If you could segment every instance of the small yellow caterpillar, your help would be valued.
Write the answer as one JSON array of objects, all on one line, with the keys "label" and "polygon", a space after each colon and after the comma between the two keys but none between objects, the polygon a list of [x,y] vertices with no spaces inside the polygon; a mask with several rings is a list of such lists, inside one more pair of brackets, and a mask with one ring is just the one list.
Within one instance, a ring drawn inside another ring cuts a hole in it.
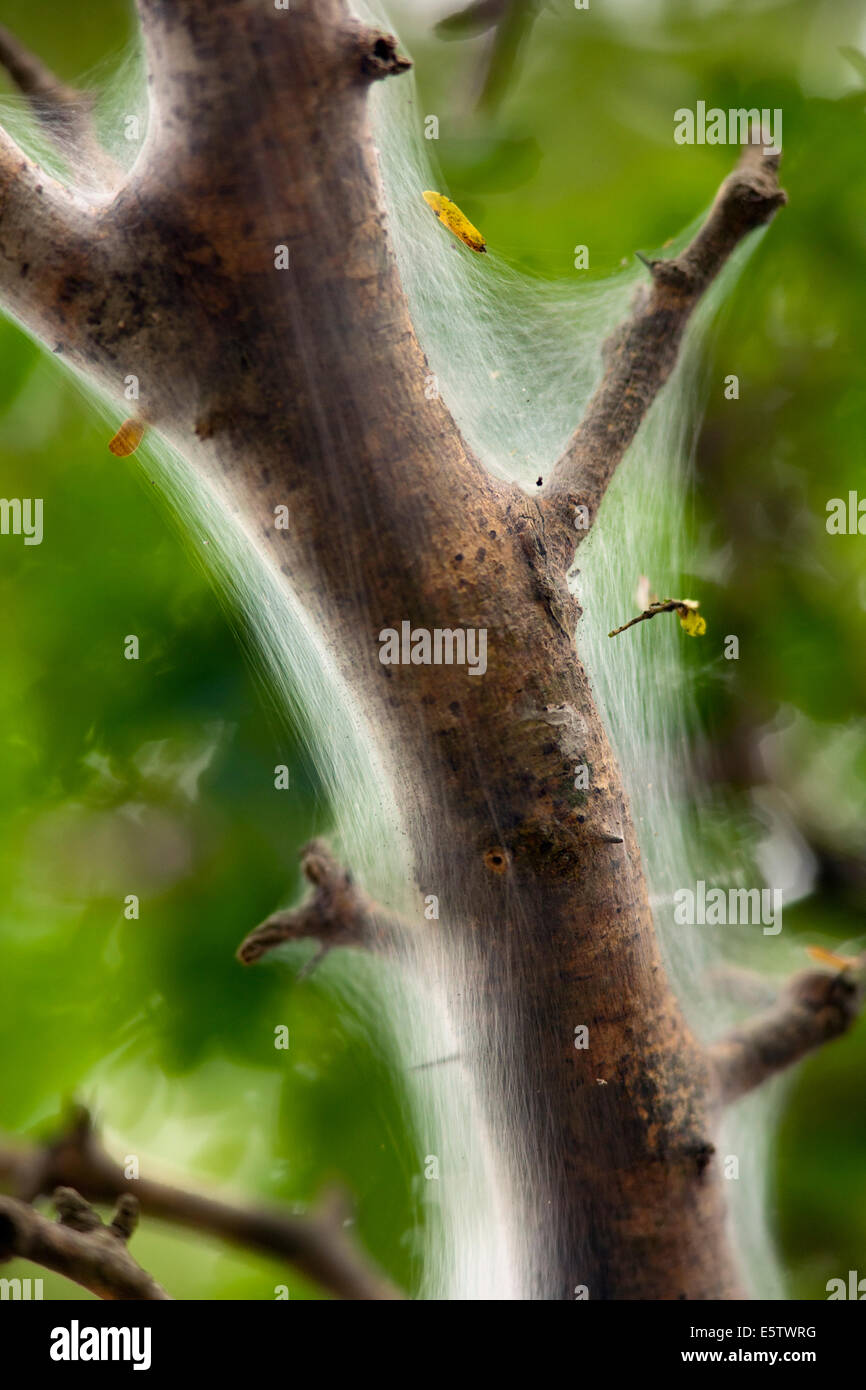
[{"label": "small yellow caterpillar", "polygon": [[483,235],[469,221],[459,208],[450,200],[442,194],[432,191],[423,191],[423,197],[439,219],[450,231],[468,247],[477,253],[486,253],[487,249]]},{"label": "small yellow caterpillar", "polygon": [[145,432],[145,425],[134,417],[124,421],[116,433],[109,442],[108,448],[112,454],[118,457],[125,457],[134,453],[141,441]]}]

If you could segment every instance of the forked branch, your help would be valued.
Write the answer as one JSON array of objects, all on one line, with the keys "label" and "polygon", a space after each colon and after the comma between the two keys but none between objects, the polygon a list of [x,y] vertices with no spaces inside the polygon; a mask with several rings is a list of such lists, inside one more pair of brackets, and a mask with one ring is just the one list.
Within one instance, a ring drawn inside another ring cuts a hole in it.
[{"label": "forked branch", "polygon": [[[356,1248],[344,1230],[348,1214],[345,1199],[333,1192],[307,1215],[295,1215],[271,1206],[243,1207],[145,1178],[130,1179],[99,1143],[87,1111],[78,1107],[59,1137],[42,1147],[0,1147],[0,1181],[15,1193],[0,1204],[0,1250],[5,1242],[12,1252],[63,1273],[68,1272],[43,1256],[52,1252],[41,1218],[28,1224],[28,1204],[61,1188],[72,1187],[91,1203],[119,1204],[114,1229],[130,1216],[129,1195],[145,1215],[269,1256],[288,1261],[310,1279],[340,1299],[360,1301],[398,1300],[403,1296]],[[81,1253],[81,1244],[57,1237],[71,1258]],[[99,1293],[101,1297],[145,1297],[141,1294]],[[17,1218],[16,1234],[5,1224]]]},{"label": "forked branch", "polygon": [[138,1219],[138,1203],[132,1194],[121,1194],[112,1222],[106,1226],[96,1211],[73,1188],[59,1187],[53,1195],[59,1219],[54,1223],[20,1199],[0,1196],[0,1263],[17,1257],[64,1276],[105,1300],[138,1301],[168,1300],[169,1296],[136,1262],[128,1252],[126,1243],[135,1230]]},{"label": "forked branch", "polygon": [[570,563],[574,547],[589,531],[617,466],[633,440],[656,395],[672,372],[687,323],[698,301],[746,234],[769,221],[787,199],[778,184],[779,153],[765,151],[762,132],[754,131],[755,143],[745,146],[737,169],[724,181],[702,227],[685,250],[672,259],[650,261],[651,286],[639,290],[629,319],[616,330],[603,348],[605,371],[579,426],[540,496],[559,522],[560,536],[569,539],[563,550],[563,561]]},{"label": "forked branch", "polygon": [[405,939],[405,925],[393,914],[375,904],[354,882],[351,874],[338,863],[324,842],[316,839],[302,850],[302,871],[314,891],[297,907],[272,914],[246,937],[237,951],[238,960],[251,965],[269,951],[286,942],[311,939],[319,944],[318,960],[335,946],[349,946],[385,952],[393,951],[401,939]]}]

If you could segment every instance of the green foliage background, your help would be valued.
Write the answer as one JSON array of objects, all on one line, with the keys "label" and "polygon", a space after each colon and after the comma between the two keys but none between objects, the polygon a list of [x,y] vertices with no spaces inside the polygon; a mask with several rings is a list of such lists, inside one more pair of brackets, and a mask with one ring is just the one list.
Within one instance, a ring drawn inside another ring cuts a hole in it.
[{"label": "green foliage background", "polygon": [[[241,936],[297,887],[297,847],[329,823],[329,810],[291,734],[271,719],[223,610],[151,485],[146,462],[114,460],[106,451],[107,428],[56,364],[6,321],[0,324],[0,490],[5,497],[43,496],[46,533],[40,548],[0,538],[0,707],[2,714],[0,973],[0,1127],[19,1136],[42,1134],[71,1095],[95,1102],[110,1148],[184,1177],[291,1204],[306,1203],[333,1177],[355,1194],[360,1238],[399,1283],[418,1287],[423,1169],[381,1044],[333,989],[334,962],[297,987],[290,966],[244,971],[232,958]],[[751,816],[751,793],[771,776],[817,864],[816,891],[786,915],[786,934],[862,945],[864,898],[866,540],[826,535],[825,503],[858,487],[866,400],[862,379],[866,187],[860,173],[866,122],[866,81],[844,48],[866,46],[864,6],[840,0],[701,4],[594,1],[588,13],[559,0],[544,9],[496,115],[472,111],[482,44],[442,42],[432,35],[427,6],[405,5],[400,28],[415,58],[425,112],[439,113],[443,187],[514,263],[549,276],[573,277],[573,245],[588,244],[593,277],[663,243],[704,208],[731,161],[726,148],[674,146],[673,110],[705,99],[709,105],[783,108],[788,207],[750,260],[713,339],[705,422],[697,453],[695,507],[702,547],[722,557],[716,582],[701,581],[702,608],[712,627],[741,635],[737,668],[703,680],[700,699],[716,757],[708,771]],[[866,1027],[804,1065],[790,1094],[776,1151],[776,1222],[792,1295],[821,1299],[827,1278],[866,1268]],[[286,1281],[294,1298],[320,1295],[291,1270],[145,1224],[134,1246],[142,1262],[180,1298],[268,1298]],[[5,0],[2,19],[70,81],[121,55],[133,31],[126,3]],[[273,790],[275,763],[291,766],[291,791]],[[139,634],[141,660],[122,659],[125,634]],[[123,898],[141,896],[141,920],[123,920]],[[47,1297],[87,1297],[49,1277]],[[726,374],[740,376],[740,401],[723,399]],[[289,1025],[290,1051],[274,1050],[275,1025]]]}]

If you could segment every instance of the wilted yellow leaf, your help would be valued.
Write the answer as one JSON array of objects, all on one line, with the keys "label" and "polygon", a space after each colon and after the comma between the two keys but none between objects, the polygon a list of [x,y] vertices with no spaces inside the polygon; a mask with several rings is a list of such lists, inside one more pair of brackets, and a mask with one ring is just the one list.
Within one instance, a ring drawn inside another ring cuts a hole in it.
[{"label": "wilted yellow leaf", "polygon": [[453,202],[443,195],[433,191],[425,191],[422,196],[442,223],[469,248],[478,253],[485,253],[487,249],[483,235],[469,221],[459,208]]},{"label": "wilted yellow leaf", "polygon": [[680,615],[680,623],[684,631],[691,636],[697,636],[704,635],[706,631],[706,622],[703,616],[693,610],[688,610]]}]

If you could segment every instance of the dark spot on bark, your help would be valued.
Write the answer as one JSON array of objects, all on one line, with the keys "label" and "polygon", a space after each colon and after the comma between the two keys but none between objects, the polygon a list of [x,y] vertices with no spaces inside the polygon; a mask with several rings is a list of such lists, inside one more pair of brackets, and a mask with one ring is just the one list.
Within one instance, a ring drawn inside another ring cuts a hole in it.
[{"label": "dark spot on bark", "polygon": [[459,715],[461,707],[459,701],[454,701],[449,704],[449,709],[452,714]]},{"label": "dark spot on bark", "polygon": [[508,866],[508,855],[506,850],[499,846],[487,850],[484,857],[484,861],[487,868],[496,873],[504,873]]},{"label": "dark spot on bark", "polygon": [[536,486],[541,487],[543,484],[543,479],[540,475],[536,482]]},{"label": "dark spot on bark", "polygon": [[709,1165],[716,1151],[714,1144],[707,1142],[700,1145],[694,1152],[694,1157],[699,1175],[703,1174]]},{"label": "dark spot on bark", "polygon": [[24,263],[21,268],[20,273],[21,277],[25,277],[28,273],[29,269],[29,263]]},{"label": "dark spot on bark", "polygon": [[483,562],[485,558],[486,554],[486,550],[481,546],[476,553],[476,560],[479,562]]},{"label": "dark spot on bark", "polygon": [[454,558],[455,563],[461,563],[464,557],[463,557],[462,553],[458,553]]},{"label": "dark spot on bark", "polygon": [[71,274],[65,277],[58,288],[57,296],[59,301],[63,303],[74,300],[81,296],[90,296],[96,288],[93,282],[82,276]]}]

